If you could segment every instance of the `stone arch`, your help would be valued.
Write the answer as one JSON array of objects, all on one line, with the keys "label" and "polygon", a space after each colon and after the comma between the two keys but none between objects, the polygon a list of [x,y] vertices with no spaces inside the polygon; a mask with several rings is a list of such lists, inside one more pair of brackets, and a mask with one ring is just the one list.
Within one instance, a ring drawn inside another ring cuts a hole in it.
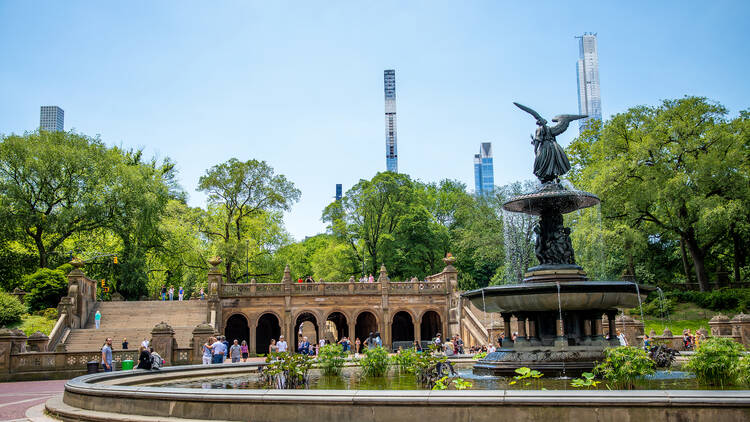
[{"label": "stone arch", "polygon": [[[296,350],[298,344],[302,337],[298,333],[302,331],[303,335],[307,336],[310,343],[317,343],[322,333],[319,332],[319,327],[320,315],[314,311],[303,310],[298,312],[294,318],[293,342],[294,350]],[[313,334],[314,329],[314,338],[310,338]],[[312,327],[311,327],[307,324],[312,324]]]},{"label": "stone arch", "polygon": [[[368,338],[370,332],[379,332],[380,321],[379,320],[376,312],[371,310],[364,309],[358,312],[355,317],[355,338],[359,338],[363,345],[365,340]],[[381,340],[383,334],[381,332]]]},{"label": "stone arch", "polygon": [[392,314],[391,319],[391,332],[393,349],[397,351],[400,346],[405,349],[411,347],[411,346],[415,339],[415,327],[413,314],[407,310],[400,310]]},{"label": "stone arch", "polygon": [[437,333],[441,333],[441,339],[445,340],[445,333],[442,333],[443,322],[443,318],[439,311],[432,309],[428,309],[423,311],[420,317],[420,336],[423,341],[429,341],[433,339]]},{"label": "stone arch", "polygon": [[[332,340],[336,342],[342,339],[343,336],[349,337],[349,326],[350,316],[342,310],[338,309],[334,309],[326,315],[324,322],[326,328],[324,336],[328,334],[329,332],[332,333]],[[333,327],[333,330],[328,329]]]},{"label": "stone arch", "polygon": [[269,311],[265,311],[258,316],[255,325],[255,349],[257,354],[267,354],[269,351],[269,347],[271,339],[278,340],[281,333],[281,328],[282,320],[275,312]]},{"label": "stone arch", "polygon": [[235,312],[228,317],[224,325],[224,333],[227,342],[231,345],[235,339],[240,343],[243,341],[249,342],[250,338],[250,331],[248,319],[242,312]]}]

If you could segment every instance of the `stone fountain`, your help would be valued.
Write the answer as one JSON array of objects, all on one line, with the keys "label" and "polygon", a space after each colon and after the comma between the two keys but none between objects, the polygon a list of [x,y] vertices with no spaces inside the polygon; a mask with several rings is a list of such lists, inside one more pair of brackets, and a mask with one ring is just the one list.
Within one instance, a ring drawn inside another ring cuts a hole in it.
[{"label": "stone fountain", "polygon": [[[536,235],[535,254],[540,264],[528,269],[521,284],[496,286],[470,291],[462,294],[476,306],[488,312],[499,312],[503,319],[506,339],[499,350],[489,354],[474,366],[474,372],[501,375],[513,375],[515,369],[523,366],[538,370],[549,376],[575,375],[592,370],[595,362],[602,359],[605,348],[619,345],[615,330],[615,318],[619,308],[635,308],[655,288],[626,281],[590,281],[582,268],[576,264],[568,227],[564,227],[562,215],[599,204],[599,198],[591,193],[567,189],[560,184],[559,177],[570,170],[570,164],[563,150],[556,141],[556,136],[564,132],[571,121],[586,117],[581,115],[559,115],[552,120],[557,125],[550,127],[540,115],[530,108],[513,103],[536,117],[538,127],[532,139],[535,151],[534,173],[542,183],[541,188],[532,193],[513,198],[503,205],[504,210],[538,216],[539,220],[534,230]],[[512,331],[510,322],[514,316],[517,321],[517,338],[515,342],[509,340]],[[607,326],[603,327],[603,316],[607,316]]]}]

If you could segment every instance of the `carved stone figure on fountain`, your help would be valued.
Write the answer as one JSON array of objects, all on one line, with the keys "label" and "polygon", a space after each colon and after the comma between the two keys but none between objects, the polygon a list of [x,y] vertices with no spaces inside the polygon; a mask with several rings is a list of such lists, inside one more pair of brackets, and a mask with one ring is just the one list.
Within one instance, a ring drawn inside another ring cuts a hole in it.
[{"label": "carved stone figure on fountain", "polygon": [[538,127],[534,136],[532,136],[532,143],[534,146],[535,157],[534,166],[534,173],[543,184],[553,183],[551,182],[559,183],[559,177],[570,171],[570,163],[564,151],[556,141],[556,137],[564,132],[572,121],[587,117],[587,115],[573,115],[565,114],[556,116],[551,120],[557,124],[553,127],[549,127],[546,120],[540,116],[537,112],[530,108],[514,102],[516,106],[529,113],[536,118]]},{"label": "carved stone figure on fountain", "polygon": [[534,229],[536,236],[535,249],[535,253],[540,265],[550,266],[569,265],[575,265],[575,258],[571,240],[570,239],[570,229],[563,226],[563,216],[558,213],[544,213],[541,217]]}]

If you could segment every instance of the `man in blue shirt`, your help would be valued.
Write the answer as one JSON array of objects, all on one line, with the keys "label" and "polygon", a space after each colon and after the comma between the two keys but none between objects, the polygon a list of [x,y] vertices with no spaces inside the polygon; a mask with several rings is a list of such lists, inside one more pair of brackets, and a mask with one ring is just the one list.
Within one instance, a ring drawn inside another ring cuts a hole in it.
[{"label": "man in blue shirt", "polygon": [[112,345],[112,338],[107,338],[105,343],[101,350],[102,354],[102,364],[105,372],[110,372],[113,370]]}]

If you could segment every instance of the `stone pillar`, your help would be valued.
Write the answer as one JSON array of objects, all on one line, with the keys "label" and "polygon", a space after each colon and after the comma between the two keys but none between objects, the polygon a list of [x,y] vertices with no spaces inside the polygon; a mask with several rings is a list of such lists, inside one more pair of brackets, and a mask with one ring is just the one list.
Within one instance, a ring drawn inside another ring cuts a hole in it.
[{"label": "stone pillar", "polygon": [[165,365],[170,365],[172,361],[172,355],[175,348],[174,329],[166,323],[162,321],[162,322],[154,326],[151,332],[152,338],[150,345],[165,361]]},{"label": "stone pillar", "polygon": [[536,323],[536,319],[532,317],[528,319],[528,333],[530,344],[534,346],[542,344],[539,338],[539,333],[537,329]]},{"label": "stone pillar", "polygon": [[223,280],[221,270],[217,267],[222,261],[220,257],[215,256],[209,259],[209,263],[211,267],[208,272],[207,278],[208,286],[208,297],[207,316],[206,320],[213,326],[216,331],[221,332],[223,331],[223,322],[220,302],[220,298]]},{"label": "stone pillar", "polygon": [[644,326],[643,322],[634,319],[626,315],[620,315],[615,318],[617,330],[624,334],[627,342],[629,346],[639,347],[642,342],[641,340],[644,334]]},{"label": "stone pillar", "polygon": [[730,322],[732,327],[732,335],[736,340],[741,342],[745,347],[750,346],[750,316],[743,313],[740,313],[733,318]]},{"label": "stone pillar", "polygon": [[511,322],[512,314],[508,313],[501,313],[504,323],[505,338],[502,344],[502,348],[513,348],[515,343],[511,340],[513,332],[511,326]]},{"label": "stone pillar", "polygon": [[732,336],[732,325],[729,318],[724,315],[718,314],[709,321],[710,333],[712,337]]},{"label": "stone pillar", "polygon": [[617,339],[616,326],[616,321],[617,311],[615,310],[613,311],[611,310],[606,313],[608,321],[608,326],[609,342],[610,346],[619,346],[619,340]]},{"label": "stone pillar", "polygon": [[349,339],[351,343],[352,350],[354,350],[355,345],[353,344],[356,340],[355,335],[355,329],[356,321],[348,319],[347,317],[347,322],[349,334]]},{"label": "stone pillar", "polygon": [[203,356],[202,348],[203,344],[209,341],[210,337],[212,337],[214,333],[214,328],[209,324],[204,322],[204,323],[197,325],[192,332],[192,339],[193,351],[191,361],[194,364],[200,364],[202,361],[202,354]]},{"label": "stone pillar", "polygon": [[586,345],[590,345],[592,341],[592,322],[588,315],[584,315],[583,318],[583,326],[584,330],[583,335],[584,333],[583,343]]},{"label": "stone pillar", "polygon": [[377,280],[381,287],[381,304],[382,314],[380,319],[381,323],[381,339],[383,343],[383,347],[387,350],[391,350],[391,343],[390,325],[388,321],[389,317],[389,285],[390,279],[383,263],[380,268],[379,276]]},{"label": "stone pillar", "polygon": [[46,346],[50,338],[38,330],[37,332],[28,337],[27,344],[28,344],[27,351],[38,352],[42,352],[46,351]]},{"label": "stone pillar", "polygon": [[25,350],[26,335],[20,330],[16,329],[12,330],[4,328],[0,330],[0,373],[6,374],[10,372],[11,368],[11,354],[21,353],[22,345]]},{"label": "stone pillar", "polygon": [[518,333],[516,341],[516,346],[524,346],[528,345],[526,325],[527,316],[523,313],[516,314],[517,321]]},{"label": "stone pillar", "polygon": [[592,342],[598,345],[603,345],[604,341],[605,341],[603,333],[602,320],[602,314],[597,312],[592,318],[591,322],[592,324]]},{"label": "stone pillar", "polygon": [[564,321],[559,314],[556,318],[556,336],[553,345],[556,347],[566,347],[568,344],[567,338],[565,336]]}]

